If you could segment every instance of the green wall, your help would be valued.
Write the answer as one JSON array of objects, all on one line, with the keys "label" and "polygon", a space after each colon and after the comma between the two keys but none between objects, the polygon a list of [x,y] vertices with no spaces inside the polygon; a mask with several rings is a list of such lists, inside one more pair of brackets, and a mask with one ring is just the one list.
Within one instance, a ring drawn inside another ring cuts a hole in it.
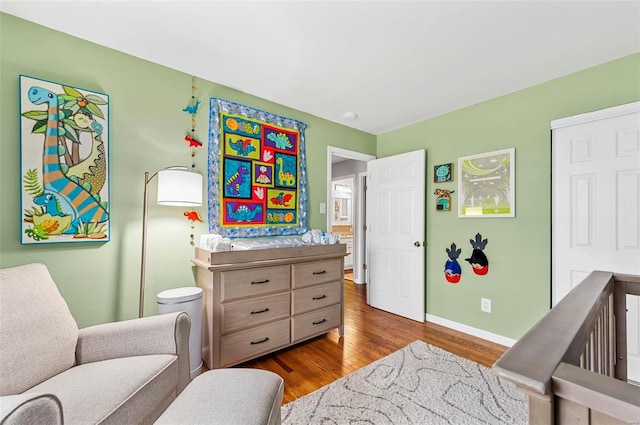
[{"label": "green wall", "polygon": [[[190,150],[183,139],[191,117],[181,110],[190,102],[192,76],[161,66],[4,14],[0,13],[0,227],[0,268],[41,261],[47,265],[80,326],[137,317],[141,246],[142,196],[145,171],[154,172],[169,165],[191,165]],[[20,172],[18,78],[20,74],[108,94],[110,98],[110,114],[111,240],[104,244],[84,244],[20,245],[19,224],[21,217],[19,192]],[[206,140],[208,124],[208,98],[218,97],[300,120],[307,124],[307,161],[309,180],[310,228],[326,228],[326,215],[319,213],[319,204],[326,201],[327,145],[375,154],[376,136],[359,131],[200,79],[196,79],[196,97],[204,102],[196,117],[196,132],[200,140]],[[190,225],[182,215],[183,209],[159,206],[154,203],[156,182],[150,184],[146,293],[145,311],[147,315],[156,313],[156,294],[166,289],[193,284],[193,272],[190,262],[194,250],[189,244]],[[196,169],[206,174],[206,144],[196,154]],[[208,232],[206,224],[197,224],[195,236]],[[207,217],[204,205],[199,210],[202,216]]]},{"label": "green wall", "polygon": [[[550,207],[551,163],[550,120],[640,100],[640,53],[561,78],[378,136],[377,156],[382,157],[423,148],[427,153],[427,271],[427,312],[439,317],[511,338],[517,339],[548,310],[550,303]],[[458,193],[452,194],[453,212],[435,212],[435,187],[457,190],[457,174],[451,183],[434,184],[431,175],[435,165],[452,162],[457,173],[457,157],[513,147],[516,152],[516,218],[457,218]],[[447,256],[445,249],[454,241],[462,250],[461,259],[468,257],[472,250],[469,240],[479,232],[488,242],[485,252],[491,265],[487,276],[475,275],[466,261],[460,261],[463,271],[461,281],[455,285],[445,281],[443,271]],[[492,299],[492,314],[480,312],[480,297]]]}]

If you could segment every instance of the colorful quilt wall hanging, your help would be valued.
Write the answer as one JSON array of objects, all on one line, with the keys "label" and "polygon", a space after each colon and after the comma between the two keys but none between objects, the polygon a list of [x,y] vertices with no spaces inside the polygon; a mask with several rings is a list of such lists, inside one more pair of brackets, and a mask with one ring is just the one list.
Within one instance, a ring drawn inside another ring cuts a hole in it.
[{"label": "colorful quilt wall hanging", "polygon": [[233,238],[291,235],[304,234],[307,230],[308,213],[307,179],[305,149],[305,123],[219,98],[210,98],[210,109],[208,165],[209,182],[208,195],[209,232]]}]

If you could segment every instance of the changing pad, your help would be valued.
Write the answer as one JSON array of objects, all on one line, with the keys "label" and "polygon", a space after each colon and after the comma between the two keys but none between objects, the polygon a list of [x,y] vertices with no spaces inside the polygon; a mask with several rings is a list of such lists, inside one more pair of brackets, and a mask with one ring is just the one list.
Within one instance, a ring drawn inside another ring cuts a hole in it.
[{"label": "changing pad", "polygon": [[248,250],[272,248],[292,247],[295,246],[308,245],[299,237],[288,237],[284,238],[253,239],[235,239],[231,241],[231,251],[242,250]]}]

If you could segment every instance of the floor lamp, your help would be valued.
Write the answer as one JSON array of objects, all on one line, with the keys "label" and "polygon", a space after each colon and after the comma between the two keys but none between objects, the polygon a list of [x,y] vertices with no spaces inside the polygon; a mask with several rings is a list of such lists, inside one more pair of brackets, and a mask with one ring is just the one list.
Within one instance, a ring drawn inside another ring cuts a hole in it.
[{"label": "floor lamp", "polygon": [[142,244],[140,283],[139,310],[139,318],[143,317],[144,309],[144,302],[146,270],[146,248],[148,205],[148,185],[157,175],[157,202],[159,205],[195,207],[202,205],[202,196],[203,178],[201,174],[190,170],[186,167],[169,167],[155,173],[150,177],[149,172],[145,172],[143,203]]}]

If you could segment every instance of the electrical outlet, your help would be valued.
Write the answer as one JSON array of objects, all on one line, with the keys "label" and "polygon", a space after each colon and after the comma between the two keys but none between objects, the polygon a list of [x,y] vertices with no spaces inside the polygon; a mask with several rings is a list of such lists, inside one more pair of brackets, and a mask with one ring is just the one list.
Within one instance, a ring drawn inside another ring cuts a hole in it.
[{"label": "electrical outlet", "polygon": [[320,203],[320,213],[322,214],[326,214],[326,203]]},{"label": "electrical outlet", "polygon": [[491,313],[491,299],[481,298],[481,310],[482,312]]}]

